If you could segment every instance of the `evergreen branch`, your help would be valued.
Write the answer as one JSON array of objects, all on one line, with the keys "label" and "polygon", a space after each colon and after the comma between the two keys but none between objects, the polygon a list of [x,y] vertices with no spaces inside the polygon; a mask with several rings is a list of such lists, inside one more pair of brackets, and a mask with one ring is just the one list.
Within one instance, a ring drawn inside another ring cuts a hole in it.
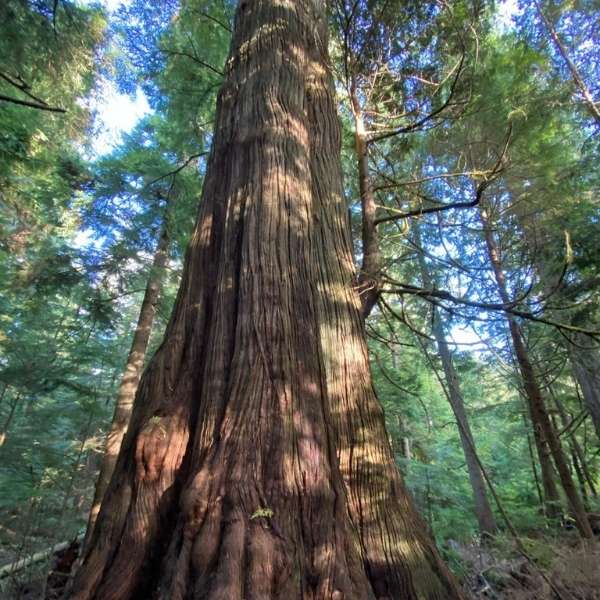
[{"label": "evergreen branch", "polygon": [[8,96],[0,95],[0,100],[48,111],[57,112],[66,112],[66,110],[56,107],[49,106],[47,102],[30,92],[31,86],[18,75],[16,79],[0,71],[0,78],[30,98],[30,101],[13,98]]},{"label": "evergreen branch", "polygon": [[492,169],[486,172],[489,176],[485,176],[484,180],[479,183],[476,189],[475,199],[467,202],[458,202],[425,208],[416,209],[411,211],[390,215],[376,219],[374,223],[376,226],[382,223],[414,216],[420,216],[432,213],[437,213],[451,209],[464,208],[471,208],[480,204],[484,192],[498,176],[502,172],[512,133],[512,124],[509,128],[501,154]]},{"label": "evergreen branch", "polygon": [[42,104],[36,103],[30,101],[18,99],[0,94],[0,101],[3,101],[15,104],[51,112],[66,113],[66,109],[64,109],[57,107],[53,107],[46,104]]},{"label": "evergreen branch", "polygon": [[463,54],[459,62],[456,74],[454,78],[447,98],[439,107],[415,122],[407,126],[384,133],[370,137],[366,142],[369,144],[381,141],[402,134],[411,132],[417,130],[439,115],[445,110],[452,105],[452,98],[454,97],[457,85],[463,70],[465,55]]},{"label": "evergreen branch", "polygon": [[[600,338],[600,331],[589,330],[575,326],[538,316],[531,312],[518,309],[516,307],[519,301],[515,301],[508,303],[491,303],[476,301],[456,296],[445,290],[435,289],[426,289],[406,284],[392,288],[382,289],[380,293],[397,294],[401,295],[406,294],[416,295],[430,301],[437,299],[474,308],[490,311],[507,313],[524,319],[552,326],[558,329],[574,333],[579,333],[587,335],[594,338]],[[452,312],[449,308],[440,303],[435,303],[447,312]]]}]

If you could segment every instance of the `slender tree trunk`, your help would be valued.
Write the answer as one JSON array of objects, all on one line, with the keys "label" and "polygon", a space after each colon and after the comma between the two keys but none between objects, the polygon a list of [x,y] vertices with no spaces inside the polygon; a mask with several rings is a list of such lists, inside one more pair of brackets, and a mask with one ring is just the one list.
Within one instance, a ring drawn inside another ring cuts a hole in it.
[{"label": "slender tree trunk", "polygon": [[531,437],[529,429],[529,423],[524,413],[523,415],[524,424],[526,429],[528,452],[535,486],[539,502],[541,508],[545,509],[544,500],[544,496],[540,485],[535,458],[531,441]]},{"label": "slender tree trunk", "polygon": [[[447,397],[458,424],[458,429],[473,495],[475,513],[478,523],[479,529],[482,534],[494,534],[497,528],[493,513],[486,494],[486,485],[476,455],[476,449],[465,408],[463,397],[458,376],[455,369],[451,352],[447,344],[438,309],[433,305],[432,331],[436,341],[445,379],[447,391]],[[418,258],[423,286],[427,289],[434,289],[434,282],[422,253],[418,251]],[[422,248],[419,224],[415,222],[413,226],[417,248]]]},{"label": "slender tree trunk", "polygon": [[379,296],[381,261],[379,242],[375,223],[376,211],[376,202],[369,174],[368,153],[368,142],[363,113],[355,87],[353,87],[350,96],[355,126],[355,151],[356,155],[362,218],[362,263],[358,279],[363,318],[368,316],[376,303]]},{"label": "slender tree trunk", "polygon": [[583,504],[586,511],[589,511],[589,504],[585,478],[583,474],[579,460],[577,454],[573,450],[572,444],[568,444],[571,451],[571,461],[574,470],[576,474],[580,492]]},{"label": "slender tree trunk", "polygon": [[577,335],[573,343],[568,343],[568,349],[574,376],[581,389],[582,397],[590,415],[598,438],[600,439],[600,354],[590,339],[583,335]]},{"label": "slender tree trunk", "polygon": [[[548,445],[572,514],[581,535],[586,538],[592,538],[593,534],[582,502],[569,471],[568,464],[557,434],[551,422],[537,378],[527,352],[520,328],[512,315],[506,314],[516,359],[520,370],[524,389],[534,430],[538,430]],[[499,293],[503,303],[510,305],[510,299],[498,249],[489,223],[489,219],[485,208],[480,205],[480,214],[485,236],[486,245]]]},{"label": "slender tree trunk", "polygon": [[[563,344],[568,354],[574,379],[580,386],[585,404],[592,419],[598,437],[600,440],[600,350],[595,339],[580,333],[576,333],[569,337],[564,336]],[[531,228],[531,224],[517,208],[516,215],[520,222],[521,232],[534,260],[534,264],[539,280],[544,286],[544,297],[549,298],[553,296],[566,296],[562,301],[569,302],[574,302],[576,298],[570,297],[572,291],[568,286],[561,286],[561,280],[552,258],[545,253],[539,251],[540,242],[535,238],[541,232],[544,238],[549,239],[553,237],[537,222],[535,226],[535,232]],[[520,194],[511,188],[511,193],[514,198],[518,198]],[[573,322],[582,318],[582,314],[574,316]],[[582,291],[587,290],[590,283],[582,286]],[[591,287],[593,290],[594,284],[592,277]]]},{"label": "slender tree trunk", "polygon": [[328,63],[325,1],[313,0],[241,0],[237,10],[231,50],[217,106],[215,130],[198,220],[188,251],[181,287],[164,341],[141,380],[131,421],[88,548],[74,583],[72,598],[109,600],[206,598],[211,600],[274,599],[299,600],[460,599],[460,591],[439,556],[401,481],[387,437],[382,411],[372,388],[358,295],[352,287],[354,272],[341,185],[340,132]]},{"label": "slender tree trunk", "polygon": [[[553,464],[550,450],[542,429],[542,427],[533,427],[535,445],[540,465],[542,485],[544,490],[543,504],[545,515],[551,523],[556,524],[563,514],[561,498],[556,483],[556,474]],[[548,277],[544,262],[540,256],[534,252],[537,242],[530,229],[526,220],[518,213],[523,238],[532,253],[536,255],[536,268],[540,279],[546,283],[545,293],[550,295],[552,291],[551,283],[552,277]],[[492,236],[489,242],[494,245],[495,257],[501,259]],[[529,407],[526,390],[522,389],[521,394]],[[499,274],[503,279],[505,275],[500,267]],[[516,194],[511,189],[512,196]]]},{"label": "slender tree trunk", "polygon": [[[573,438],[569,437],[567,440],[567,444],[569,451],[569,464],[572,478],[574,472],[576,476],[582,503],[586,512],[589,511],[588,494],[587,496],[586,484],[582,469],[573,445]],[[552,413],[551,417],[551,421],[555,431],[559,431],[559,427],[556,415]],[[551,396],[553,394],[550,389]]]},{"label": "slender tree trunk", "polygon": [[[550,451],[541,427],[537,427],[533,426],[534,441],[539,462],[541,475],[542,487],[544,491],[544,508],[546,516],[549,520],[555,523],[562,516],[561,500],[556,482],[556,475]],[[525,399],[529,408],[529,401],[525,395]],[[530,416],[531,419],[531,411],[529,410]]]},{"label": "slender tree trunk", "polygon": [[[555,524],[561,517],[563,513],[561,499],[556,482],[556,473],[553,464],[550,450],[542,431],[541,427],[537,427],[533,426],[533,437],[540,468],[541,481],[543,492],[542,502],[545,516],[550,522]],[[529,409],[529,402],[525,391],[521,390],[522,397],[525,402],[530,415],[529,423],[525,414],[522,414],[527,426],[531,423],[531,412]]]},{"label": "slender tree trunk", "polygon": [[[584,479],[591,493],[595,497],[597,497],[597,493],[594,482],[585,460],[585,454],[575,435],[569,435],[569,443],[572,448],[574,459],[578,461]],[[569,423],[569,419],[563,404],[555,394],[551,392],[555,404],[560,418],[561,424],[563,429],[568,427]]]},{"label": "slender tree trunk", "polygon": [[[600,376],[596,372],[600,367],[600,359],[594,341],[584,335],[575,335],[575,341],[565,337],[563,341],[572,365],[576,382],[586,381],[586,402],[591,412],[596,409],[598,420],[600,426]],[[527,221],[518,210],[517,215],[521,223],[521,233],[533,256],[535,265],[540,282],[544,284],[544,297],[549,298],[555,294],[560,288],[560,280],[557,280],[556,271],[548,267],[553,263],[541,252],[535,252],[539,244]],[[574,435],[569,435],[568,444],[571,450],[573,466],[580,481],[582,477],[589,484],[591,493],[596,496],[595,488],[591,478],[579,443]],[[562,427],[567,427],[568,423],[566,412],[551,383],[546,375],[541,375],[542,380],[559,414]],[[585,487],[582,487],[582,498],[586,497]]]},{"label": "slender tree trunk", "polygon": [[167,217],[165,216],[143,298],[133,339],[119,387],[111,425],[107,438],[89,516],[85,538],[82,547],[85,548],[91,536],[100,508],[101,503],[113,473],[121,445],[130,420],[135,396],[140,380],[160,293],[162,279],[168,256],[169,241]]},{"label": "slender tree trunk", "polygon": [[473,494],[475,513],[481,534],[494,534],[497,528],[491,507],[488,501],[485,483],[476,458],[476,451],[466,412],[458,378],[438,315],[434,315],[433,331],[442,364],[448,391],[448,398],[456,419],[460,424],[458,428]]},{"label": "slender tree trunk", "polygon": [[594,99],[589,89],[578,70],[577,67],[570,57],[567,49],[560,38],[555,28],[550,20],[544,13],[540,2],[536,0],[535,5],[539,16],[553,43],[556,49],[559,53],[570,71],[573,82],[583,97],[586,106],[589,112],[596,122],[600,125],[600,109]]},{"label": "slender tree trunk", "polygon": [[410,435],[408,424],[405,418],[400,415],[398,417],[398,424],[401,436],[401,452],[403,457],[408,461],[412,460],[411,440]]},{"label": "slender tree trunk", "polygon": [[0,448],[3,446],[6,440],[7,434],[14,417],[16,409],[20,401],[21,397],[20,393],[17,393],[14,397],[12,402],[10,406],[9,412],[0,430]]}]

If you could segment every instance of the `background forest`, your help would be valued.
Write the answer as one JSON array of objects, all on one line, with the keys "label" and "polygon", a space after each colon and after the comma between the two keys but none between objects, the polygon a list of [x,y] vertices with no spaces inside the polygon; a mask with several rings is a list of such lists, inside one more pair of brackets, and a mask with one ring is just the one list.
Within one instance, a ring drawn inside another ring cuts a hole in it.
[{"label": "background forest", "polygon": [[[600,532],[600,201],[600,3],[596,0],[453,1],[337,0],[330,3],[331,55],[343,132],[344,189],[355,248],[356,286],[363,296],[373,375],[397,461],[418,506],[451,567],[474,597],[600,598],[599,550],[579,540]],[[122,5],[54,0],[6,0],[0,4],[0,594],[7,598],[54,598],[45,576],[55,559],[52,553],[30,556],[84,535],[99,470],[111,474],[104,456],[107,435],[118,448],[143,364],[159,345],[177,292],[186,245],[194,223],[211,137],[215,103],[227,55],[235,3],[227,0],[132,0]],[[148,110],[119,135],[106,137],[106,129],[129,105],[127,97],[147,100]],[[108,93],[122,100],[108,112],[102,100]]]}]

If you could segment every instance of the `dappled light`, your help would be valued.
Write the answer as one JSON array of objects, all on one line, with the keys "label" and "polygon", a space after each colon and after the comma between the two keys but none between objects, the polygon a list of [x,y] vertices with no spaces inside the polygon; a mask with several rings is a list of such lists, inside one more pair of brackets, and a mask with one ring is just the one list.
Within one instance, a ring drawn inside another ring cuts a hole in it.
[{"label": "dappled light", "polygon": [[501,2],[258,0],[5,1],[0,7],[0,524],[0,597],[14,600],[514,600],[594,600],[600,583],[594,569],[600,531],[600,370],[598,206],[598,12],[593,3]]}]

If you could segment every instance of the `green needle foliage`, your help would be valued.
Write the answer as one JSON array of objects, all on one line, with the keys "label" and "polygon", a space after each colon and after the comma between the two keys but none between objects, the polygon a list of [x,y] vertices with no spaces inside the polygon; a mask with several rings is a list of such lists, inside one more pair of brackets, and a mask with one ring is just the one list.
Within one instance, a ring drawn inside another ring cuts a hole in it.
[{"label": "green needle foliage", "polygon": [[[473,496],[455,416],[446,397],[447,384],[431,325],[439,318],[451,352],[479,459],[503,509],[490,499],[499,527],[498,552],[512,553],[504,511],[521,537],[551,539],[553,544],[574,533],[560,529],[568,517],[561,491],[562,524],[546,519],[538,454],[507,327],[507,313],[517,320],[575,482],[590,515],[599,511],[600,456],[590,397],[600,405],[600,279],[599,130],[580,87],[541,19],[540,9],[553,26],[592,97],[599,101],[598,2],[520,2],[511,25],[498,24],[499,2],[344,2],[331,2],[331,72],[336,81],[342,132],[343,179],[358,269],[363,259],[361,202],[355,146],[355,93],[368,135],[368,177],[375,196],[380,272],[378,301],[366,322],[375,385],[386,415],[390,443],[418,507],[454,569],[468,580],[468,560],[457,548],[480,542]],[[174,303],[210,149],[216,97],[225,68],[236,3],[224,0],[134,1],[109,14],[98,5],[64,0],[10,0],[0,3],[0,437],[0,566],[74,536],[84,527],[119,382],[161,231],[169,233],[169,259],[150,348],[157,348]],[[152,109],[101,156],[93,156],[91,143],[100,125],[92,107],[98,106],[100,83],[127,93],[145,93]],[[488,210],[511,304],[498,296],[479,209]],[[530,552],[542,567],[552,569],[553,553],[528,540]],[[419,253],[431,271],[435,289],[423,289]],[[269,521],[272,511],[263,505],[250,517]],[[419,222],[422,244],[415,244],[414,221]],[[0,589],[13,594],[15,583],[0,582]]]}]

